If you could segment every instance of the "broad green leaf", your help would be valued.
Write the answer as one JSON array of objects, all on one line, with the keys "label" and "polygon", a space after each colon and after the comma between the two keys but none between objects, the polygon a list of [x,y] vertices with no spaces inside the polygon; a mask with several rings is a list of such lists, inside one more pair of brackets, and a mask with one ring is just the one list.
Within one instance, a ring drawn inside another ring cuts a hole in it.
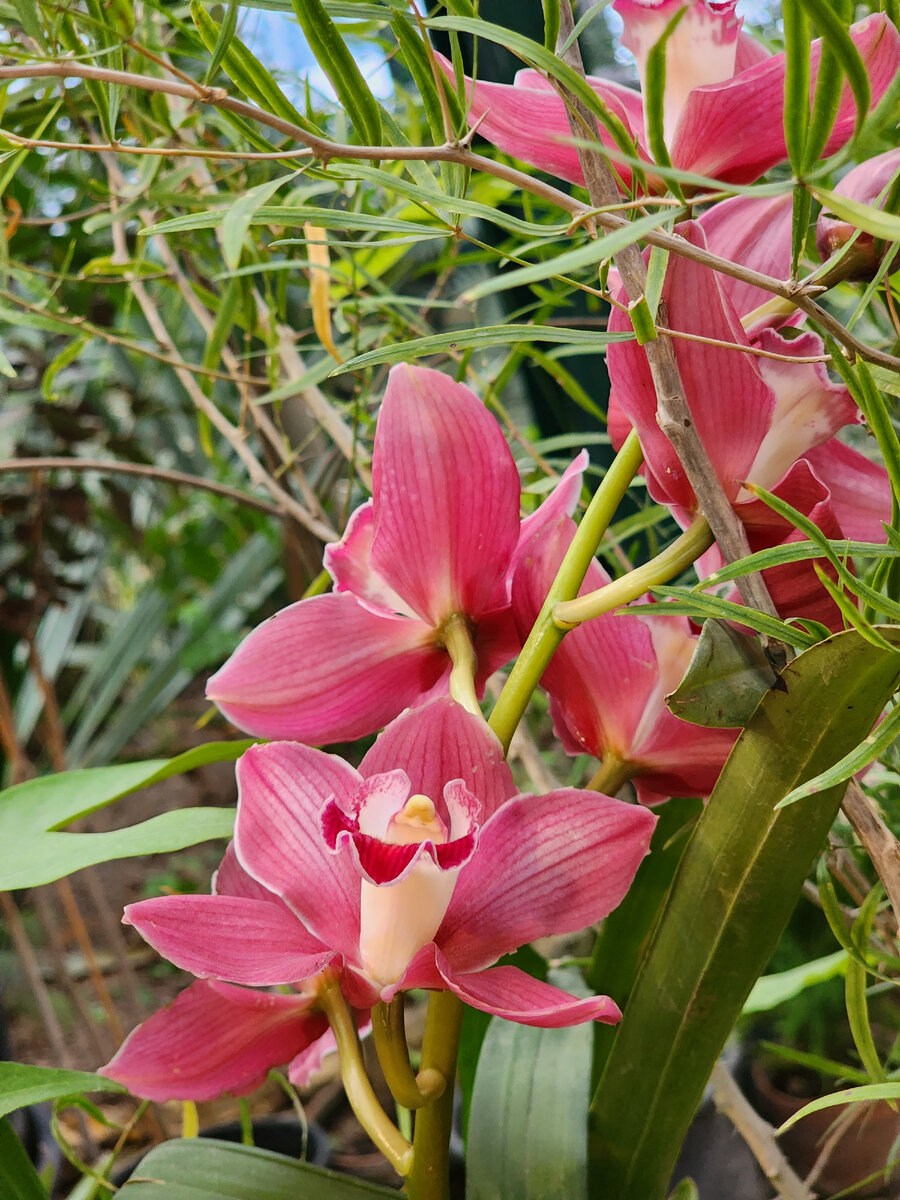
[{"label": "broad green leaf", "polygon": [[118,858],[180,849],[204,840],[230,836],[234,815],[232,809],[208,808],[172,810],[132,827],[101,833],[60,833],[62,827],[137,790],[211,762],[235,761],[253,741],[208,743],[169,760],[162,759],[66,772],[30,780],[0,792],[0,843],[5,849],[0,868],[0,890],[10,890],[47,883],[90,864]]},{"label": "broad green leaf", "polygon": [[669,1200],[701,1200],[700,1194],[693,1179],[689,1177],[682,1179],[674,1190],[670,1195]]},{"label": "broad green leaf", "polygon": [[239,195],[237,199],[224,211],[221,222],[223,255],[228,266],[232,269],[237,268],[240,260],[244,239],[252,219],[257,210],[266,204],[273,194],[281,187],[297,176],[295,172],[288,175],[264,182]]},{"label": "broad green leaf", "polygon": [[[868,734],[900,678],[898,655],[875,648],[852,630],[834,636],[797,657],[782,673],[786,691],[769,691],[737,741],[680,862],[667,903],[645,956],[590,1112],[592,1195],[599,1200],[662,1200],[675,1160],[712,1068],[758,976],[768,960],[841,802],[844,787],[833,788],[812,805],[775,812],[775,805],[790,789],[830,766]],[[900,628],[883,626],[879,632],[900,647]]]},{"label": "broad green leaf", "polygon": [[177,1139],[158,1146],[145,1157],[124,1190],[129,1200],[289,1200],[364,1200],[368,1197],[397,1198],[396,1191],[358,1180],[257,1148],[206,1139]]},{"label": "broad green leaf", "polygon": [[[605,919],[596,941],[586,976],[589,986],[597,993],[608,994],[624,1009],[660,910],[685,847],[693,823],[703,808],[700,798],[675,797],[653,810],[659,818],[652,837],[649,855],[641,862],[633,883],[621,904]],[[616,1027],[597,1023],[594,1027],[594,1063],[592,1078],[595,1082],[599,1079],[615,1037]]]},{"label": "broad green leaf", "polygon": [[4,1200],[47,1200],[47,1192],[29,1158],[27,1153],[8,1120],[0,1117],[0,1194]]},{"label": "broad green leaf", "polygon": [[14,1062],[0,1061],[0,1118],[25,1106],[96,1091],[121,1092],[127,1091],[121,1084],[89,1072],[74,1071],[27,1065]]},{"label": "broad green leaf", "polygon": [[844,973],[847,969],[848,955],[843,949],[831,954],[782,972],[759,977],[742,1009],[743,1016],[769,1010],[786,1001],[792,999],[810,987]]},{"label": "broad green leaf", "polygon": [[553,342],[592,347],[605,346],[613,342],[633,340],[631,333],[611,334],[553,326],[521,325],[501,325],[470,330],[464,329],[385,346],[350,359],[331,371],[332,376],[363,367],[389,362],[405,361],[442,351],[477,350],[499,345],[504,346],[519,342]]},{"label": "broad green leaf", "polygon": [[646,233],[658,228],[671,218],[671,211],[650,214],[612,232],[588,241],[583,245],[556,256],[531,265],[500,273],[468,289],[460,299],[464,302],[473,302],[488,295],[571,272],[609,259],[626,247],[637,241]]},{"label": "broad green leaf", "polygon": [[362,142],[368,145],[379,146],[382,140],[382,126],[380,109],[351,53],[320,0],[294,0],[293,7],[296,18],[317,61],[328,78]]},{"label": "broad green leaf", "polygon": [[775,1133],[782,1133],[807,1116],[825,1109],[851,1103],[865,1103],[875,1101],[900,1099],[900,1080],[890,1082],[864,1085],[853,1088],[846,1088],[826,1096],[818,1098],[805,1105],[782,1124]]},{"label": "broad green leaf", "polygon": [[749,720],[763,696],[777,681],[777,676],[758,639],[738,632],[731,623],[711,618],[705,622],[685,676],[672,694],[666,697],[667,706],[673,714],[693,724],[713,728],[736,728],[742,726]]},{"label": "broad green leaf", "polygon": [[811,185],[809,189],[826,210],[845,221],[877,238],[887,241],[900,241],[900,217],[855,200],[828,189]]},{"label": "broad green leaf", "polygon": [[[561,1029],[538,1029],[493,1018],[481,1049],[469,1115],[466,1200],[549,1200],[550,1196],[576,1200],[586,1197],[586,1120],[590,1083],[587,1065],[590,1061],[592,1034],[590,1024]],[[578,972],[570,970],[551,974],[551,982],[577,995],[587,994]]]}]

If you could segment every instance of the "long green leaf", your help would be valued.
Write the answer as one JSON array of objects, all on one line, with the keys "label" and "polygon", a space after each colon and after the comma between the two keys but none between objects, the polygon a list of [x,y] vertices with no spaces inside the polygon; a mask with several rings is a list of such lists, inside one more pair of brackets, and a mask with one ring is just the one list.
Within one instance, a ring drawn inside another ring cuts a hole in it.
[{"label": "long green leaf", "polygon": [[900,241],[900,217],[855,200],[828,189],[811,185],[809,189],[826,210],[852,225],[877,238],[887,241]]},{"label": "long green leaf", "polygon": [[223,255],[227,264],[233,271],[239,264],[245,236],[256,211],[266,204],[273,194],[296,176],[296,172],[260,184],[240,194],[224,212],[221,220]]},{"label": "long green leaf", "polygon": [[648,609],[644,616],[683,615],[704,619],[713,617],[746,625],[765,635],[795,646],[812,647],[819,639],[796,626],[747,608],[737,603],[675,587],[659,586],[651,589],[651,594],[656,598],[666,598],[665,614]]},{"label": "long green leaf", "polygon": [[363,143],[371,145],[381,145],[382,125],[380,108],[346,45],[320,0],[293,0],[294,13],[316,59],[330,81]]},{"label": "long green leaf", "polygon": [[588,241],[583,245],[535,264],[498,274],[466,290],[462,300],[472,302],[489,295],[522,285],[541,281],[611,259],[613,255],[637,241],[646,233],[658,228],[671,219],[671,212],[650,214],[601,237]]},{"label": "long green leaf", "polygon": [[[839,14],[835,9],[834,0],[799,0],[822,33],[825,44],[838,61],[847,77],[856,105],[855,133],[858,134],[868,113],[871,100],[871,93],[866,67]],[[814,143],[809,143],[810,160],[802,165],[806,168],[811,167],[818,155],[811,155],[816,148]]]},{"label": "long green leaf", "polygon": [[831,954],[779,973],[759,977],[742,1009],[743,1016],[769,1010],[795,997],[808,988],[846,972],[849,957],[844,950],[839,950]]},{"label": "long green leaf", "polygon": [[89,1072],[74,1071],[28,1065],[15,1062],[1,1061],[0,1066],[0,1117],[30,1105],[95,1091],[122,1092],[127,1091],[121,1084]]},{"label": "long green leaf", "polygon": [[116,858],[178,849],[211,838],[228,837],[233,820],[233,810],[216,808],[175,810],[130,828],[95,834],[60,832],[62,827],[137,790],[211,762],[235,761],[252,741],[208,743],[169,760],[162,759],[66,772],[34,779],[0,792],[0,844],[5,848],[0,868],[0,890],[10,890],[49,882],[89,864]]},{"label": "long green leaf", "polygon": [[354,1179],[270,1152],[236,1144],[196,1138],[170,1141],[158,1146],[145,1157],[124,1190],[129,1200],[288,1200],[364,1200],[368,1197],[396,1200],[397,1192],[365,1181]]},{"label": "long green leaf", "polygon": [[785,60],[783,119],[785,142],[794,176],[801,177],[809,119],[810,66],[811,27],[805,8],[800,4],[788,3],[783,13]]},{"label": "long green leaf", "polygon": [[[827,768],[868,734],[900,676],[897,654],[876,649],[852,630],[834,636],[800,656],[782,672],[786,691],[771,691],[760,705],[731,754],[682,859],[667,904],[633,990],[591,1112],[591,1196],[599,1200],[662,1200],[678,1152],[711,1070],[758,975],[768,960],[840,804],[844,788],[834,788],[811,807],[774,812],[775,803],[791,788]],[[900,645],[900,628],[885,627],[880,631],[895,645]]]},{"label": "long green leaf", "polygon": [[405,361],[444,351],[475,350],[521,342],[551,342],[592,347],[605,346],[613,342],[632,340],[634,334],[609,334],[551,326],[501,325],[470,330],[464,329],[385,346],[354,357],[331,371],[332,375],[383,363]]},{"label": "long green leaf", "polygon": [[0,1118],[0,1194],[6,1200],[47,1200],[47,1193],[26,1151],[9,1122],[4,1118]]},{"label": "long green leaf", "polygon": [[844,1089],[824,1097],[817,1098],[804,1106],[784,1122],[776,1132],[780,1134],[787,1130],[805,1117],[822,1110],[851,1103],[864,1103],[883,1100],[893,1100],[900,1099],[900,1081],[893,1081],[885,1083],[870,1084]]},{"label": "long green leaf", "polygon": [[[494,1018],[481,1047],[469,1118],[466,1200],[548,1200],[552,1197],[580,1200],[586,1198],[586,1120],[590,1082],[586,1064],[590,1061],[592,1032],[589,1024],[562,1029],[537,1029]],[[577,994],[586,994],[578,972],[559,972],[551,981]]]},{"label": "long green leaf", "polygon": [[[877,1052],[869,1019],[866,989],[867,983],[867,969],[859,960],[851,958],[846,966],[845,991],[847,1014],[854,1042],[862,1064],[873,1082],[887,1082],[887,1077]],[[878,904],[883,894],[883,889],[879,883],[868,895],[853,926],[852,939],[861,957],[866,951]]]}]

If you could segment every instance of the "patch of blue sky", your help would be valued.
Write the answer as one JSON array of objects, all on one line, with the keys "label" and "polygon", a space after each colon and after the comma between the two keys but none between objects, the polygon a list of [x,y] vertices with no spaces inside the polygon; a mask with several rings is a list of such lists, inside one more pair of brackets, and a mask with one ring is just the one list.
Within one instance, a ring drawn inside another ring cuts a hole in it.
[{"label": "patch of blue sky", "polygon": [[[291,102],[301,109],[305,99],[306,81],[315,93],[332,100],[336,99],[334,89],[316,61],[296,21],[286,12],[255,9],[243,9],[239,29],[241,39],[277,77],[280,85]],[[378,45],[348,38],[348,45],[362,73],[373,93],[379,100],[388,100],[393,93],[393,83],[384,55]]]}]

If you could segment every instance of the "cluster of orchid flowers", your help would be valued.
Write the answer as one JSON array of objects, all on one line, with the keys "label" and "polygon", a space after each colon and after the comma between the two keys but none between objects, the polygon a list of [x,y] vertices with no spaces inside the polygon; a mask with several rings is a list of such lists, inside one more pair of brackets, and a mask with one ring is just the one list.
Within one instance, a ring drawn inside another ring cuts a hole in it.
[{"label": "cluster of orchid flowers", "polygon": [[[655,819],[648,808],[674,795],[709,795],[738,732],[685,725],[664,705],[691,658],[698,636],[685,619],[641,603],[585,621],[566,635],[543,677],[556,733],[567,752],[597,757],[606,783],[633,780],[637,805],[589,788],[561,788],[542,796],[518,794],[500,743],[479,712],[488,677],[516,656],[533,627],[573,536],[587,453],[580,453],[536,512],[520,518],[520,477],[501,428],[474,393],[437,370],[401,364],[391,371],[375,430],[372,498],[352,514],[343,537],[324,552],[334,590],[287,607],[251,633],[209,682],[208,695],[235,725],[270,742],[250,748],[237,764],[239,795],[235,833],[208,895],[163,896],[129,906],[125,917],[157,951],[198,980],[132,1034],[104,1072],[147,1098],[194,1100],[250,1092],[276,1064],[302,1085],[336,1041],[328,1023],[336,990],[364,1029],[374,1008],[413,988],[447,991],[484,1012],[543,1028],[619,1018],[610,997],[577,998],[497,960],[536,938],[577,931],[602,919],[622,900],[649,845]],[[724,491],[756,551],[798,539],[800,532],[746,487],[759,484],[807,516],[829,537],[882,542],[892,503],[886,472],[834,435],[862,420],[852,396],[824,370],[822,341],[757,288],[673,253],[662,289],[679,366],[693,420]],[[730,0],[693,0],[669,41],[664,126],[673,164],[735,182],[749,182],[785,157],[781,112],[785,63],[742,34]],[[516,157],[577,183],[582,181],[562,102],[541,76],[527,70],[510,86],[468,81],[471,114],[482,134]],[[687,529],[698,519],[698,504],[674,450],[656,423],[657,398],[643,351],[634,340],[609,344],[610,432],[616,447],[636,431],[649,495]],[[790,276],[792,200],[789,196],[729,198],[675,229],[685,241],[781,279]],[[763,573],[779,613],[841,628],[841,611],[808,560]],[[886,17],[872,16],[849,31],[869,71],[873,99],[883,93],[900,65],[900,38]],[[683,0],[616,0],[640,66]],[[900,165],[898,150],[851,171],[840,188],[849,197],[875,204]],[[596,78],[589,81],[648,158],[640,96]],[[357,769],[318,746],[353,740],[383,730]],[[839,148],[852,134],[854,110],[849,92],[842,98],[827,150]],[[847,238],[827,214],[818,222],[825,254]],[[595,593],[609,578],[593,561],[581,593]],[[631,329],[622,294],[608,325],[613,332]],[[696,561],[701,577],[722,564],[714,545]]]}]

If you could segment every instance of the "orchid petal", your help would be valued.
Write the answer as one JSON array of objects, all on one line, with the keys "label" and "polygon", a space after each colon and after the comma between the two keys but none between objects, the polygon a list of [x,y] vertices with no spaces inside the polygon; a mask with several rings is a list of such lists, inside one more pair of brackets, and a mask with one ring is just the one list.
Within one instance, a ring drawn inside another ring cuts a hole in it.
[{"label": "orchid petal", "polygon": [[[852,238],[856,239],[847,254],[855,268],[851,276],[846,273],[847,257],[843,261],[844,278],[865,279],[871,278],[880,261],[880,255],[876,255],[874,235],[858,230],[853,224],[833,215],[825,207],[818,217],[816,229],[816,242],[819,255],[825,260],[842,248]],[[900,149],[893,149],[867,160],[850,170],[834,188],[836,194],[871,206],[884,207],[890,187],[900,168]]]},{"label": "orchid petal", "polygon": [[251,632],[221,669],[208,682],[207,695],[237,726],[259,736],[326,743],[354,739],[378,728],[434,685],[447,668],[446,654],[435,647],[433,631],[420,621],[376,615],[362,606],[349,594],[319,596],[290,605]]},{"label": "orchid petal", "polygon": [[233,983],[258,986],[286,984],[319,974],[335,957],[334,953],[311,935],[285,907],[246,897],[188,895],[156,897],[126,906],[124,923],[134,925],[143,938],[167,960],[201,978],[215,978]]},{"label": "orchid petal", "polygon": [[742,30],[738,36],[735,65],[735,75],[739,75],[750,68],[768,60],[773,54],[760,42],[751,35]]},{"label": "orchid petal", "polygon": [[458,779],[480,800],[484,820],[517,790],[497,738],[480,719],[469,713],[450,698],[442,698],[403,714],[388,726],[362,760],[360,771],[365,777],[387,771],[400,765],[409,777],[412,791],[426,795],[434,802],[440,814],[445,782]]},{"label": "orchid petal", "polygon": [[[690,411],[700,438],[729,499],[734,499],[771,422],[775,401],[758,368],[749,355],[719,346],[678,339],[673,344]],[[636,429],[644,452],[649,490],[655,500],[693,511],[697,503],[674,449],[658,425],[656,392],[643,349],[635,341],[610,344],[607,357],[610,379],[619,405]],[[672,329],[745,347],[750,344],[715,272],[676,254],[670,258],[663,290]],[[706,247],[702,229],[695,221],[678,226],[679,234],[695,245]],[[630,329],[628,314],[614,308],[608,323],[611,333]]]},{"label": "orchid petal", "polygon": [[[842,426],[859,422],[859,412],[847,388],[830,380],[823,363],[790,363],[768,358],[759,358],[759,368],[763,379],[775,396],[775,406],[770,427],[747,474],[747,479],[769,489],[788,471],[792,464],[810,449],[827,441]],[[761,349],[785,355],[803,357],[821,354],[825,348],[817,334],[807,333],[789,341],[772,329],[762,329],[756,343]]]},{"label": "orchid petal", "polygon": [[461,871],[448,911],[434,940],[455,972],[468,972],[483,967],[535,938],[577,931],[607,915],[624,897],[647,850],[656,820],[647,810],[592,792],[566,787],[544,796],[522,795],[509,800],[481,829],[478,852]]},{"label": "orchid petal", "polygon": [[[785,57],[783,53],[759,63],[728,81],[695,89],[687,98],[670,151],[673,164],[729,182],[749,183],[786,157],[782,117]],[[872,103],[876,103],[890,86],[900,65],[900,35],[884,14],[874,14],[851,26],[849,32],[861,55],[870,83]],[[845,82],[838,113],[823,155],[828,155],[841,147],[852,135],[856,118],[855,102],[848,86]],[[813,41],[810,51],[813,89],[821,55],[821,40]]]},{"label": "orchid petal", "polygon": [[[708,249],[713,253],[756,271],[781,279],[789,278],[791,269],[791,234],[794,196],[790,193],[774,197],[737,196],[712,206],[697,220],[704,232]],[[720,275],[720,285],[738,314],[743,317],[771,299],[771,293],[743,281]],[[781,314],[777,319],[783,322],[784,318]]]},{"label": "orchid petal", "polygon": [[400,614],[415,619],[415,614],[408,604],[373,571],[370,561],[374,534],[374,502],[370,499],[352,513],[340,541],[324,546],[323,564],[335,583],[334,592],[351,592],[363,607],[378,615],[389,616]]},{"label": "orchid petal", "polygon": [[684,0],[660,0],[651,4],[643,0],[615,0],[614,7],[624,20],[622,44],[635,55],[642,91],[646,95],[647,69],[650,52],[663,35],[676,12],[687,7],[683,17],[670,33],[665,49],[664,133],[667,144],[671,143],[679,117],[689,95],[695,87],[730,80],[735,73],[737,40],[743,22],[734,16],[736,0],[710,5],[698,1],[685,6]]},{"label": "orchid petal", "polygon": [[[512,85],[465,78],[469,124],[478,126],[478,133],[503,151],[546,172],[574,183],[583,184],[584,178],[576,148],[571,144],[572,135],[563,101],[548,81],[535,71],[527,69],[518,72]],[[634,90],[610,81],[588,76],[587,82],[608,108],[635,138],[643,138],[643,109],[640,97]],[[615,148],[615,141],[601,125],[597,133],[605,147]],[[448,60],[438,55],[438,61],[448,78],[453,79],[453,69]],[[630,182],[630,170],[617,163],[616,169],[627,187]]]},{"label": "orchid petal", "polygon": [[475,1008],[510,1021],[541,1028],[567,1027],[592,1020],[613,1025],[621,1019],[621,1012],[613,1000],[605,995],[580,999],[549,984],[533,978],[517,968],[510,966],[500,966],[470,974],[457,974],[443,965],[440,971],[449,988],[465,1003]]},{"label": "orchid petal", "polygon": [[237,765],[239,796],[235,838],[236,851],[244,869],[281,897],[307,928],[326,945],[352,958],[359,941],[359,878],[351,864],[332,854],[319,832],[320,813],[330,797],[345,798],[361,782],[358,773],[340,759],[292,742],[250,747]]},{"label": "orchid petal", "polygon": [[428,623],[438,627],[457,611],[475,617],[486,609],[497,586],[504,577],[518,537],[520,485],[516,466],[499,425],[472,391],[437,371],[400,363],[392,368],[377,425],[373,461],[373,483],[375,526],[371,560],[373,569]]},{"label": "orchid petal", "polygon": [[851,539],[881,543],[885,541],[884,524],[890,522],[892,505],[890,483],[885,467],[873,462],[858,451],[833,438],[826,443],[806,452],[804,458],[815,474],[828,489],[831,504],[843,535]]},{"label": "orchid petal", "polygon": [[198,981],[179,995],[173,1003],[138,1026],[100,1073],[125,1085],[135,1094],[151,1100],[208,1100],[226,1093],[246,1095],[262,1083],[269,1070],[299,1055],[327,1030],[327,1019],[321,1014],[308,1012],[313,999],[295,995],[265,994],[210,981]]},{"label": "orchid petal", "polygon": [[223,859],[213,877],[212,892],[216,895],[247,898],[271,903],[288,911],[282,900],[247,873],[239,863],[233,841],[228,845]]}]

